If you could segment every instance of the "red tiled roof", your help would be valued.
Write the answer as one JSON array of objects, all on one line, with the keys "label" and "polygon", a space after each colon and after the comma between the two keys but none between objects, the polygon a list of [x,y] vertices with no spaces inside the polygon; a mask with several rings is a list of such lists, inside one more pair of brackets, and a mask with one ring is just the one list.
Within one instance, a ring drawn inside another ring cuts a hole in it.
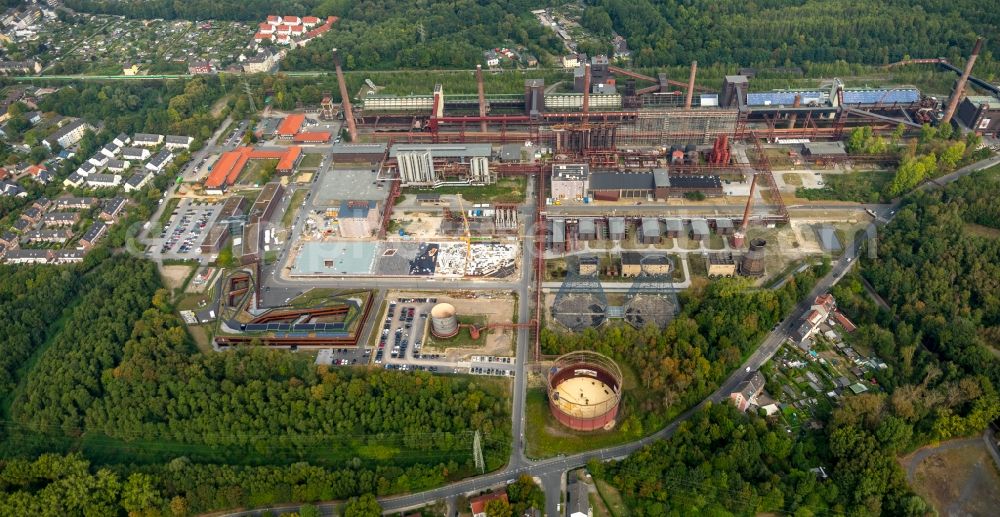
[{"label": "red tiled roof", "polygon": [[508,501],[507,493],[502,492],[497,492],[470,499],[470,505],[472,513],[475,514],[485,513],[485,508],[488,502],[495,500],[499,500]]},{"label": "red tiled roof", "polygon": [[302,18],[303,23],[313,23],[311,24],[319,23],[320,19],[318,17],[312,16],[306,16]]},{"label": "red tiled roof", "polygon": [[319,132],[303,132],[298,134],[293,137],[293,142],[326,142],[330,140],[331,136],[330,132],[321,131]]},{"label": "red tiled roof", "polygon": [[279,125],[277,129],[277,134],[281,136],[290,136],[294,135],[300,131],[305,120],[305,114],[292,114],[285,117]]},{"label": "red tiled roof", "polygon": [[218,188],[225,184],[232,185],[236,180],[248,160],[249,148],[243,147],[236,150],[223,153],[219,159],[214,165],[205,183],[205,188]]},{"label": "red tiled roof", "polygon": [[266,34],[258,32],[254,35],[255,40],[260,40],[269,39],[273,38],[271,34]]},{"label": "red tiled roof", "polygon": [[281,17],[276,15],[271,15],[267,17],[267,21],[270,22],[279,22],[281,21]]},{"label": "red tiled roof", "polygon": [[300,23],[299,17],[295,16],[284,16],[283,19],[284,22],[293,25]]},{"label": "red tiled roof", "polygon": [[278,162],[276,169],[278,171],[291,171],[294,167],[301,155],[301,148],[297,146],[291,146]]}]

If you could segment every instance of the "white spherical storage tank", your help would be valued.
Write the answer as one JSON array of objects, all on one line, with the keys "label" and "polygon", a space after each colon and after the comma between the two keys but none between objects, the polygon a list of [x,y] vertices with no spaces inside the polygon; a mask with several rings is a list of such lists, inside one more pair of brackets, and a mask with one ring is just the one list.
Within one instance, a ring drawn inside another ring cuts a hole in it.
[{"label": "white spherical storage tank", "polygon": [[459,326],[455,307],[448,303],[440,303],[431,308],[431,331],[434,336],[441,338],[446,338],[451,337],[457,334],[459,330]]}]

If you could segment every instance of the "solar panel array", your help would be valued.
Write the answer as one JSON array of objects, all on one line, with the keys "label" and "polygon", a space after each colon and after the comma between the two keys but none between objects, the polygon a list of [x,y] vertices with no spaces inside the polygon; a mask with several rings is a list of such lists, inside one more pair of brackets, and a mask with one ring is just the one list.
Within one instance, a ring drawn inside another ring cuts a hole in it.
[{"label": "solar panel array", "polygon": [[345,328],[345,324],[341,322],[335,323],[312,323],[300,324],[278,323],[256,324],[248,324],[243,328],[247,332],[332,332],[343,331]]},{"label": "solar panel array", "polygon": [[843,93],[843,102],[850,105],[861,104],[875,104],[912,103],[920,100],[920,94],[918,90],[914,89],[881,89],[877,90],[845,90]]},{"label": "solar panel array", "polygon": [[800,96],[802,105],[821,102],[825,96],[825,92],[813,91],[809,91],[787,92],[783,91],[781,92],[760,92],[747,94],[747,106],[783,105],[790,106],[794,104],[795,96]]}]

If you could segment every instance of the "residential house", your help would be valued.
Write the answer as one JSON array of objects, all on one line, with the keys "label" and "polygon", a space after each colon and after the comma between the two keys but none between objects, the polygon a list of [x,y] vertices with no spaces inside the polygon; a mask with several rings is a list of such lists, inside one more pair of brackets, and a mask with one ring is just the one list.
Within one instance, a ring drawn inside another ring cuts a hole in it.
[{"label": "residential house", "polygon": [[27,221],[32,225],[36,224],[40,222],[43,215],[43,211],[36,207],[29,207],[23,211],[20,215],[21,218]]},{"label": "residential house", "polygon": [[68,122],[52,134],[43,140],[43,144],[50,149],[54,149],[57,145],[66,148],[78,143],[86,131],[91,128],[87,123],[79,119]]},{"label": "residential house", "polygon": [[18,235],[10,231],[4,231],[0,236],[0,244],[8,249],[13,249],[19,247],[19,239]]},{"label": "residential house", "polygon": [[109,142],[111,143],[106,144],[101,148],[100,153],[104,154],[107,158],[112,159],[116,157],[121,151],[121,147],[113,142]]},{"label": "residential house", "polygon": [[49,212],[43,216],[41,221],[46,228],[59,227],[73,227],[81,218],[80,212]]},{"label": "residential house", "polygon": [[97,166],[91,162],[87,161],[80,165],[76,171],[76,173],[83,177],[86,177],[97,172]]},{"label": "residential house", "polygon": [[836,306],[834,298],[831,294],[827,293],[816,297],[809,311],[806,312],[798,327],[792,333],[791,337],[795,340],[801,342],[816,332],[822,322],[826,320],[830,317],[832,312],[836,310]]},{"label": "residential house", "polygon": [[487,517],[486,507],[489,502],[496,500],[501,500],[504,502],[509,502],[506,492],[497,492],[483,495],[469,499],[470,507],[473,517]]},{"label": "residential house", "polygon": [[107,200],[103,203],[101,211],[98,217],[103,220],[108,221],[116,221],[122,213],[127,203],[128,199],[124,197],[116,197]]},{"label": "residential house", "polygon": [[126,63],[123,67],[123,75],[128,76],[135,76],[140,74],[140,70],[138,64],[134,63]]},{"label": "residential house", "polygon": [[21,240],[28,243],[48,243],[63,244],[73,237],[73,232],[67,229],[42,229],[29,231],[22,235]]},{"label": "residential house", "polygon": [[47,198],[43,196],[39,198],[32,202],[32,207],[38,208],[40,210],[45,210],[49,209],[52,205],[52,201]]},{"label": "residential house", "polygon": [[136,147],[126,147],[122,149],[121,155],[123,160],[138,161],[142,161],[148,159],[152,153],[148,149]]},{"label": "residential house", "polygon": [[113,143],[120,148],[124,147],[131,143],[131,139],[128,135],[124,133],[120,133],[120,134],[116,136],[112,143]]},{"label": "residential house", "polygon": [[103,167],[107,165],[109,157],[102,153],[103,152],[98,152],[93,156],[88,159],[88,162],[92,164],[97,167]]},{"label": "residential house", "polygon": [[84,249],[90,249],[108,232],[108,225],[101,221],[95,221],[80,239],[79,242],[80,246]]},{"label": "residential house", "polygon": [[735,391],[730,394],[730,398],[739,410],[745,412],[751,404],[755,403],[757,398],[763,391],[766,381],[763,375],[759,371],[755,371],[749,378],[738,385]]},{"label": "residential house", "polygon": [[23,218],[17,218],[11,225],[11,227],[15,232],[22,233],[30,229],[31,223]]},{"label": "residential house", "polygon": [[202,60],[197,60],[188,63],[188,73],[192,75],[205,74],[211,74],[215,72],[215,70],[213,66],[210,62]]},{"label": "residential house", "polygon": [[27,193],[22,187],[14,183],[4,181],[0,183],[0,196],[13,197],[26,197]]},{"label": "residential house", "polygon": [[0,61],[0,75],[27,75],[40,73],[42,69],[41,64],[36,60],[29,60],[25,61]]},{"label": "residential house", "polygon": [[110,188],[119,186],[122,182],[122,176],[115,174],[92,174],[85,181],[86,185],[91,188]]},{"label": "residential house", "polygon": [[72,173],[63,181],[63,185],[67,187],[76,188],[80,187],[85,181],[85,177],[83,176],[78,171]]},{"label": "residential house", "polygon": [[154,175],[151,171],[141,171],[143,172],[138,172],[133,175],[125,182],[124,191],[127,193],[134,191],[141,190],[144,186],[150,182]]},{"label": "residential house", "polygon": [[97,205],[98,203],[98,199],[93,197],[74,197],[70,196],[55,199],[52,206],[54,210],[85,210]]},{"label": "residential house", "polygon": [[56,250],[52,252],[52,261],[57,264],[81,263],[85,255],[85,251],[75,250]]},{"label": "residential house", "polygon": [[124,160],[112,159],[107,162],[107,170],[114,172],[123,172],[127,170],[131,167],[131,162]]},{"label": "residential house", "polygon": [[155,134],[135,133],[132,144],[135,146],[144,147],[154,147],[163,143],[165,135]]},{"label": "residential house", "polygon": [[148,161],[145,166],[148,170],[157,173],[162,173],[173,159],[173,154],[166,150],[161,150]]},{"label": "residential house", "polygon": [[170,150],[183,149],[189,149],[194,139],[190,136],[168,135],[165,138],[165,147]]},{"label": "residential house", "polygon": [[44,249],[14,249],[7,251],[4,257],[5,262],[13,264],[40,264],[47,263],[52,257],[52,251]]}]

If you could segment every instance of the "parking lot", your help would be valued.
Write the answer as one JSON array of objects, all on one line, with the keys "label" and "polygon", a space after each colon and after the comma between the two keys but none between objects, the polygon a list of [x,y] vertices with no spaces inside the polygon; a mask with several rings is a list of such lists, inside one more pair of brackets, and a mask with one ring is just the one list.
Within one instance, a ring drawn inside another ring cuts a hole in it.
[{"label": "parking lot", "polygon": [[[436,302],[436,298],[421,298],[419,299],[403,299],[390,302],[380,333],[377,349],[374,359],[375,364],[389,363],[386,368],[391,369],[390,365],[399,364],[399,370],[407,370],[412,366],[408,363],[416,359],[437,359],[437,357],[422,356],[420,352],[427,327],[430,310]],[[437,367],[433,367],[428,371],[437,371]]]},{"label": "parking lot", "polygon": [[217,216],[221,206],[216,204],[204,205],[196,205],[186,199],[180,202],[163,231],[152,242],[153,252],[162,259],[185,259],[200,258],[200,245],[208,228]]},{"label": "parking lot", "polygon": [[319,365],[347,366],[356,365],[363,365],[368,363],[370,359],[371,350],[359,348],[337,348],[333,349],[323,349],[319,351],[315,363]]}]

